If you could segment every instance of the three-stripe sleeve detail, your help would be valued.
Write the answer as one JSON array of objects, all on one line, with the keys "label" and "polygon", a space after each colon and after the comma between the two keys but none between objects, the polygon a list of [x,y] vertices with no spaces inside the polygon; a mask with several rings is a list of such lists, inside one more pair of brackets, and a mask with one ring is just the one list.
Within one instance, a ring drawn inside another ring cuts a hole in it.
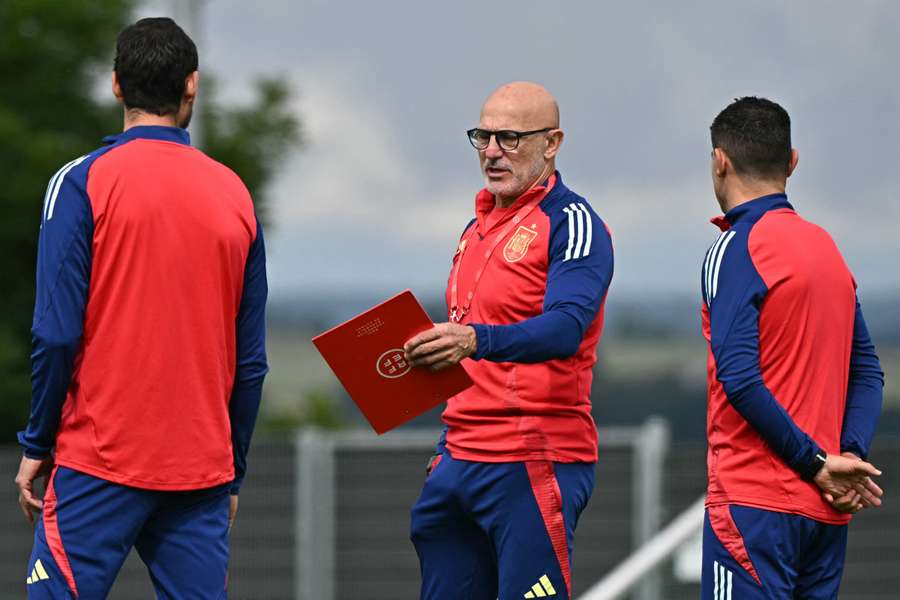
[{"label": "three-stripe sleeve detail", "polygon": [[68,163],[61,168],[51,179],[45,194],[43,211],[44,221],[50,220],[53,215],[54,207],[64,179],[68,173],[87,158],[87,154]]},{"label": "three-stripe sleeve detail", "polygon": [[722,233],[708,251],[705,258],[703,270],[703,277],[705,297],[707,305],[711,304],[717,293],[719,272],[726,248],[735,235],[735,231],[728,231]]},{"label": "three-stripe sleeve detail", "polygon": [[563,209],[568,218],[568,241],[564,261],[586,257],[590,254],[592,243],[592,217],[586,206],[582,203],[571,203]]},{"label": "three-stripe sleeve detail", "polygon": [[46,220],[49,202],[50,197],[54,188],[59,175],[75,162],[75,160],[73,160],[63,166],[51,177],[46,190],[43,203],[42,216],[42,221]]}]

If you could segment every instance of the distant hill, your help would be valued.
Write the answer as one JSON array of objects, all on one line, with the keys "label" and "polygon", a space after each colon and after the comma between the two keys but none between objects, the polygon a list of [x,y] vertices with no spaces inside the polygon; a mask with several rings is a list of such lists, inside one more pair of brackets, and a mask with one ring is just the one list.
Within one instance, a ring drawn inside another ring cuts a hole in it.
[{"label": "distant hill", "polygon": [[[700,299],[682,296],[656,296],[649,293],[642,295],[617,296],[609,300],[606,309],[606,334],[655,339],[697,335],[700,325]],[[320,332],[356,315],[386,298],[363,291],[349,292],[321,293],[289,297],[276,295],[269,302],[269,321],[273,326],[299,328]],[[862,299],[867,323],[877,344],[900,344],[900,293],[868,296]],[[435,294],[418,298],[435,321],[445,320],[445,305],[442,297]]]}]

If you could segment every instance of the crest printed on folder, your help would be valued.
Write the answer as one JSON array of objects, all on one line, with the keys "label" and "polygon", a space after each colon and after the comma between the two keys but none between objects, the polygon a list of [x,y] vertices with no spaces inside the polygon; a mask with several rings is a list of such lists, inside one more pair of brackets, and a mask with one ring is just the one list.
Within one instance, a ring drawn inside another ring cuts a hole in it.
[{"label": "crest printed on folder", "polygon": [[537,236],[537,232],[524,226],[520,226],[508,241],[503,250],[503,255],[505,260],[510,263],[516,262],[522,259],[526,254],[530,244]]}]

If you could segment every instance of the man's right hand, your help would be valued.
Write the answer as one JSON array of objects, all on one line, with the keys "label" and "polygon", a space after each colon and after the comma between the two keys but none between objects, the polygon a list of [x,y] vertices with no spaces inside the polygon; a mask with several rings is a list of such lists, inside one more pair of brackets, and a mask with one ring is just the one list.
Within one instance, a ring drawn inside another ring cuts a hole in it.
[{"label": "man's right hand", "polygon": [[35,481],[43,475],[45,491],[48,478],[53,466],[52,456],[42,459],[34,459],[23,455],[15,482],[19,490],[19,501],[20,507],[29,523],[34,523],[34,517],[33,512],[43,510],[43,501],[36,496]]},{"label": "man's right hand", "polygon": [[880,506],[883,490],[870,478],[881,475],[881,471],[868,462],[862,460],[850,453],[845,453],[841,455],[827,455],[825,464],[815,476],[814,481],[822,491],[823,498],[838,510],[842,512],[857,512],[867,506]]},{"label": "man's right hand", "polygon": [[477,347],[477,337],[474,328],[470,326],[447,322],[433,325],[434,327],[418,334],[406,342],[403,349],[412,367],[426,367],[433,371],[438,371],[458,363],[465,358],[474,354]]}]

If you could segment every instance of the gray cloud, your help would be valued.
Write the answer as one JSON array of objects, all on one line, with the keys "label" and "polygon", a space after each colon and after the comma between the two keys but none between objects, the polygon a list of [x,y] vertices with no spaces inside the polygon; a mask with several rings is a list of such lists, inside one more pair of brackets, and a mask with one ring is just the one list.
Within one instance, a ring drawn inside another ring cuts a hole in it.
[{"label": "gray cloud", "polygon": [[779,101],[791,112],[801,164],[789,185],[789,195],[801,213],[832,231],[864,289],[898,289],[900,209],[895,200],[900,184],[900,83],[895,74],[900,41],[900,7],[892,2],[839,3],[807,0],[788,3],[530,2],[265,2],[252,5],[231,0],[206,2],[201,48],[203,63],[226,79],[225,91],[239,100],[259,73],[284,73],[298,93],[295,107],[309,133],[308,146],[291,158],[273,188],[275,224],[269,236],[272,289],[277,293],[365,288],[388,291],[410,286],[421,292],[439,292],[445,284],[448,260],[481,182],[476,161],[462,133],[476,121],[481,100],[499,83],[522,78],[543,82],[558,96],[567,137],[559,165],[568,184],[587,197],[613,230],[617,254],[615,293],[695,293],[701,255],[716,231],[705,221],[717,211],[708,180],[708,123],[735,96],[758,93]]}]

